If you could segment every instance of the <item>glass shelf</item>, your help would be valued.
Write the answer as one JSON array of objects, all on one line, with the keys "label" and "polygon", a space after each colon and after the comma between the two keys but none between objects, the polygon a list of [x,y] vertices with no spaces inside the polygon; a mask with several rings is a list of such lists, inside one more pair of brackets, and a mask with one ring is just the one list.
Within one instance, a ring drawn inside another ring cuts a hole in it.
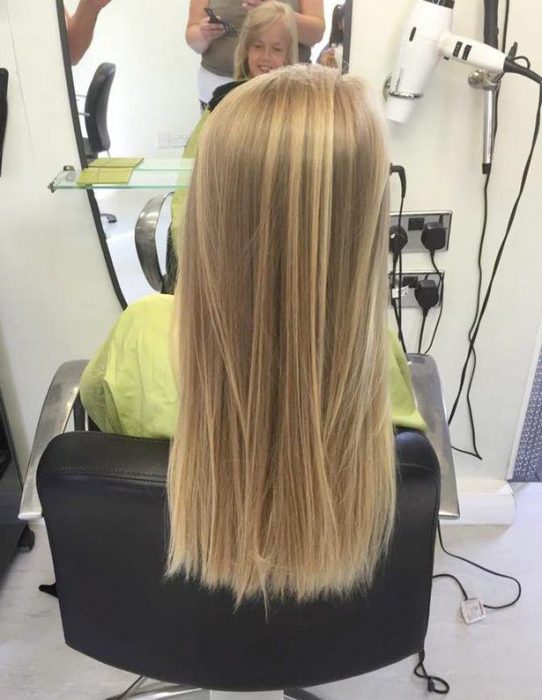
[{"label": "glass shelf", "polygon": [[111,189],[119,190],[154,189],[183,189],[189,186],[194,160],[190,159],[144,159],[139,165],[134,168],[128,184],[98,183],[90,185],[78,185],[77,182],[82,170],[77,170],[72,166],[64,166],[63,170],[58,174],[48,186],[51,192],[59,190],[85,190],[94,189],[98,190]]}]

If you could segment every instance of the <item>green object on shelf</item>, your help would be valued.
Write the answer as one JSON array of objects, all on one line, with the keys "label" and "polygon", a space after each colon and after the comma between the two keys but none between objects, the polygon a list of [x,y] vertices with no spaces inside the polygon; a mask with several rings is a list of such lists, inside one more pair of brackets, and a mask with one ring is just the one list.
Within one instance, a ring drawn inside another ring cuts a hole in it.
[{"label": "green object on shelf", "polygon": [[[87,169],[81,179],[81,173],[72,166],[64,166],[63,170],[58,173],[49,185],[51,192],[59,190],[106,189],[118,190],[122,189],[173,190],[187,188],[190,183],[194,160],[173,158],[165,159],[145,158],[134,168],[127,168],[132,173],[130,178],[114,179],[111,174],[118,168],[104,167],[92,167]],[[100,173],[99,178],[95,176],[98,169]]]},{"label": "green object on shelf", "polygon": [[102,168],[90,167],[82,171],[77,181],[77,186],[88,186],[98,184],[127,184],[130,180],[134,168],[127,167],[119,168],[106,167]]},{"label": "green object on shelf", "polygon": [[89,163],[88,168],[134,168],[144,161],[142,157],[99,157]]}]

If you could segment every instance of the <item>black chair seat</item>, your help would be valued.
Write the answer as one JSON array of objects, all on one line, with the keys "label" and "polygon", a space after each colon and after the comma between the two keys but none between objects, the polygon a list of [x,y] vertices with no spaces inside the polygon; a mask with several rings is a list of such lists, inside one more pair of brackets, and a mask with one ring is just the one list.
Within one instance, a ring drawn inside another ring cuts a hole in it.
[{"label": "black chair seat", "polygon": [[267,614],[261,601],[253,601],[235,610],[231,595],[226,590],[210,591],[180,577],[167,581],[163,577],[167,531],[165,486],[169,442],[85,432],[66,433],[52,440],[45,452],[38,471],[38,487],[51,544],[65,638],[70,646],[102,662],[144,676],[211,689],[232,690],[269,690],[320,684],[366,673],[422,651],[428,623],[434,545],[439,499],[439,465],[426,437],[411,430],[396,435],[399,464],[398,517],[390,552],[369,594],[357,592],[344,599],[322,599],[301,605],[291,601],[271,601]]}]

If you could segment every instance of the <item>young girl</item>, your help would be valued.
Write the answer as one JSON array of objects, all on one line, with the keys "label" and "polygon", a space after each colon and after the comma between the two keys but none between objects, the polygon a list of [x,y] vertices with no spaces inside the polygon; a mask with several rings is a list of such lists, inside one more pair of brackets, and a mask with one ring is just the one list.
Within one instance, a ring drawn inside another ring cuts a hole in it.
[{"label": "young girl", "polygon": [[369,584],[387,545],[393,522],[396,477],[391,424],[424,429],[424,424],[414,405],[405,359],[396,340],[386,332],[389,162],[384,123],[377,100],[362,81],[327,68],[298,65],[253,78],[227,96],[211,115],[202,136],[188,198],[185,231],[179,243],[179,273],[175,299],[167,295],[152,296],[129,307],[84,374],[81,391],[84,407],[102,430],[173,438],[168,483],[171,534],[168,570],[199,578],[205,586],[229,586],[238,601],[256,595],[290,595],[300,600]]},{"label": "young girl", "polygon": [[[234,58],[234,74],[235,80],[219,87],[214,92],[212,98],[191,135],[183,151],[183,158],[195,158],[202,130],[211,112],[230,91],[246,80],[284,66],[298,63],[298,36],[294,13],[290,6],[273,0],[268,0],[259,6],[251,10],[247,15],[242,26]],[[173,196],[171,206],[171,228],[170,233],[174,241],[183,227],[185,202],[187,194],[186,190],[178,190]],[[170,247],[168,257],[168,278],[175,278],[175,253]]]},{"label": "young girl", "polygon": [[269,0],[248,13],[243,25],[235,53],[234,62],[234,80],[245,80],[281,67],[298,63],[298,37],[294,14],[289,5]]},{"label": "young girl", "polygon": [[[227,33],[221,23],[212,23],[205,10],[210,7],[222,19],[241,33],[243,21],[262,5],[268,4],[268,0],[202,0],[191,0],[186,35],[187,42],[202,58],[198,78],[199,99],[204,104],[208,104],[215,89],[231,80],[234,74],[234,54],[238,38],[232,32]],[[292,8],[299,44],[299,60],[306,62],[310,61],[311,47],[321,41],[325,29],[323,0],[284,0]]]}]

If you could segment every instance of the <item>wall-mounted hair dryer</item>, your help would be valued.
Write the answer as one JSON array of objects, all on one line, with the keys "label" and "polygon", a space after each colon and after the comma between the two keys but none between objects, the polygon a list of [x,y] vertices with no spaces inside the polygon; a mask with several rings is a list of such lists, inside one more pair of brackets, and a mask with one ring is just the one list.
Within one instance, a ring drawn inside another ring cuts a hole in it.
[{"label": "wall-mounted hair dryer", "polygon": [[387,117],[392,121],[405,122],[409,119],[417,99],[423,97],[424,89],[439,60],[444,57],[462,62],[470,66],[496,73],[512,72],[522,74],[539,83],[542,82],[542,77],[524,66],[515,63],[499,50],[485,44],[451,33],[454,3],[455,0],[416,0],[415,5],[405,25],[395,69],[391,77],[386,108]]}]

